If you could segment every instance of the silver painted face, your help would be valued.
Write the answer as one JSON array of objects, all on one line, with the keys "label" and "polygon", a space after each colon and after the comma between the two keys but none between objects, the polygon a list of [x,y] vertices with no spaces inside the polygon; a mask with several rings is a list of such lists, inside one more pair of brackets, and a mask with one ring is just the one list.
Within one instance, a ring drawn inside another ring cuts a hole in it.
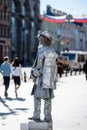
[{"label": "silver painted face", "polygon": [[43,42],[43,37],[41,36],[38,37],[39,43],[40,44],[44,43]]}]

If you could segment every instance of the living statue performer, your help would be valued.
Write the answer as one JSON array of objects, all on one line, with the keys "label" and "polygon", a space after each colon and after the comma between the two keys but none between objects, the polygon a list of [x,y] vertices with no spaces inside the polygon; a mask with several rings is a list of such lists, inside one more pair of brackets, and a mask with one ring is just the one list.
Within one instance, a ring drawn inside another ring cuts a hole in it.
[{"label": "living statue performer", "polygon": [[34,84],[31,94],[34,95],[34,110],[33,117],[32,117],[28,119],[33,120],[37,122],[39,122],[43,120],[40,119],[41,107],[41,99],[45,100],[44,101],[44,119],[43,121],[48,122],[52,121],[52,117],[51,113],[52,105],[51,103],[53,98],[54,98],[54,91],[56,88],[56,83],[58,78],[57,75],[57,62],[56,64],[57,55],[54,50],[51,46],[53,43],[53,39],[51,35],[50,35],[48,31],[41,31],[43,32],[39,32],[39,35],[38,33],[37,37],[39,41],[39,44],[38,51],[35,61],[32,67],[30,78],[32,78],[34,82]]}]

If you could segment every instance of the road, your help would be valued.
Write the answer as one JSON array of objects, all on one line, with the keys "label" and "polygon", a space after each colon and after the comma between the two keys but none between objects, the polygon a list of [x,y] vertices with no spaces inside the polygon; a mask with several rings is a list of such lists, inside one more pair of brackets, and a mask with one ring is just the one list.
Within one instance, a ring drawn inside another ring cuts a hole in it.
[{"label": "road", "polygon": [[[52,102],[52,107],[53,125],[53,130],[87,130],[87,82],[85,79],[85,75],[83,74],[79,75],[77,75],[69,76],[60,78],[58,83],[57,84],[57,90],[55,90],[55,97]],[[29,80],[30,68],[23,68],[23,73],[26,72],[27,78],[27,82],[22,81],[21,85],[18,91],[18,94],[19,96],[16,100],[14,90],[14,84],[12,79],[11,81],[8,93],[9,95],[7,99],[4,96],[4,89],[2,76],[0,74],[0,130],[20,130],[20,124],[23,123],[27,123],[29,122],[28,117],[31,117],[33,113],[33,96],[30,95],[33,84],[32,80]],[[41,117],[43,120],[43,102],[42,100]]]}]

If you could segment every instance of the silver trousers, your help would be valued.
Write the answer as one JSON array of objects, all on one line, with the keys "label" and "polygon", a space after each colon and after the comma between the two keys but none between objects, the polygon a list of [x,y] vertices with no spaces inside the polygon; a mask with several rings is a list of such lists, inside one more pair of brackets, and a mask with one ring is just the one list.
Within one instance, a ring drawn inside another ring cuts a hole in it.
[{"label": "silver trousers", "polygon": [[[44,101],[44,112],[43,110],[44,114],[44,118],[49,119],[51,119],[51,100],[53,99],[43,99]],[[40,118],[41,110],[41,98],[36,98],[34,95],[34,117],[36,118]]]}]

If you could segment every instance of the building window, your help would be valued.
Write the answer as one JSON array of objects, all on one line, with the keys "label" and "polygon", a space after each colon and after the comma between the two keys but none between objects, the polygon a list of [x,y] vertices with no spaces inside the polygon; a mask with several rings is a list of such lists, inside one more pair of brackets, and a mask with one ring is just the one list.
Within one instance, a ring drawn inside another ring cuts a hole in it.
[{"label": "building window", "polygon": [[0,28],[0,33],[2,38],[2,25]]},{"label": "building window", "polygon": [[6,20],[6,11],[4,9],[4,20]]},{"label": "building window", "polygon": [[1,36],[1,25],[0,27],[0,38]]},{"label": "building window", "polygon": [[1,21],[3,17],[3,11],[1,9],[0,15]]},{"label": "building window", "polygon": [[8,39],[10,36],[10,29],[9,28],[7,29]]},{"label": "building window", "polygon": [[2,5],[2,1],[4,0],[0,0],[0,5]]},{"label": "building window", "polygon": [[2,27],[2,37],[4,37],[4,27]]},{"label": "building window", "polygon": [[4,26],[4,37],[6,37],[6,28]]}]

